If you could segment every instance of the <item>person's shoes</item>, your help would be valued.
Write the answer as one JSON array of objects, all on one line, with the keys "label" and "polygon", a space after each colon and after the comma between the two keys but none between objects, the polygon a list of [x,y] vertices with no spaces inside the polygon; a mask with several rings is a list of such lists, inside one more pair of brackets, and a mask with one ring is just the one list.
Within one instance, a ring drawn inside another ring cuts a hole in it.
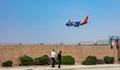
[{"label": "person's shoes", "polygon": [[55,66],[52,66],[53,69]]}]

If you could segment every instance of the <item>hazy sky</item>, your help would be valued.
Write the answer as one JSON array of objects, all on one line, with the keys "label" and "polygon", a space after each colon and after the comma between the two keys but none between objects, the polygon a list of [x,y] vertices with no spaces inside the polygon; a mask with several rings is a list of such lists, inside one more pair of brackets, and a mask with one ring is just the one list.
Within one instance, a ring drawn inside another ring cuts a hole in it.
[{"label": "hazy sky", "polygon": [[[0,0],[0,43],[42,43],[40,42],[47,43],[78,43],[82,41],[92,41],[108,39],[110,35],[120,35],[120,0]],[[67,27],[65,24],[67,23],[68,19],[71,19],[71,21],[81,21],[86,15],[90,15],[89,16],[88,22],[92,22],[91,24],[87,24],[78,28],[72,27]]]}]

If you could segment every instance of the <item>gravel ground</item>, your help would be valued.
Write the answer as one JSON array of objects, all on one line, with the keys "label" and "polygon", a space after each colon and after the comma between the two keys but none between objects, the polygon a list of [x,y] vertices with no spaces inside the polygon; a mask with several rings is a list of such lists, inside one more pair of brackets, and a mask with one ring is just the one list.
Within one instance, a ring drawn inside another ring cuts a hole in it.
[{"label": "gravel ground", "polygon": [[51,66],[24,66],[10,67],[0,67],[0,70],[120,70],[120,64],[106,64],[102,65],[62,65],[61,68],[57,68],[57,64],[55,68],[51,68]]}]

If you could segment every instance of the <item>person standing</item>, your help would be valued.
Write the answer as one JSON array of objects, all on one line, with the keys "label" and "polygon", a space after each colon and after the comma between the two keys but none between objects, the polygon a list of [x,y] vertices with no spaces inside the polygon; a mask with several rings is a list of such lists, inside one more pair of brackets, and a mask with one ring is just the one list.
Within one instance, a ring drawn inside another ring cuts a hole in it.
[{"label": "person standing", "polygon": [[56,54],[54,50],[54,48],[51,53],[52,65],[52,67],[55,67],[55,58]]},{"label": "person standing", "polygon": [[58,60],[58,68],[61,68],[60,64],[61,66],[61,62],[62,54],[61,56],[62,51],[60,51],[57,56]]}]

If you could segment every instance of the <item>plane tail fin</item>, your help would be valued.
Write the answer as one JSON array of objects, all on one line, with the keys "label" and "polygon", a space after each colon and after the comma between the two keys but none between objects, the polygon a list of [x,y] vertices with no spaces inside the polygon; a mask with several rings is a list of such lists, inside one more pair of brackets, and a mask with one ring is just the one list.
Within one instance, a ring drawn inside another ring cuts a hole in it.
[{"label": "plane tail fin", "polygon": [[87,23],[88,17],[87,15],[80,23],[80,25],[84,25],[83,24]]}]

